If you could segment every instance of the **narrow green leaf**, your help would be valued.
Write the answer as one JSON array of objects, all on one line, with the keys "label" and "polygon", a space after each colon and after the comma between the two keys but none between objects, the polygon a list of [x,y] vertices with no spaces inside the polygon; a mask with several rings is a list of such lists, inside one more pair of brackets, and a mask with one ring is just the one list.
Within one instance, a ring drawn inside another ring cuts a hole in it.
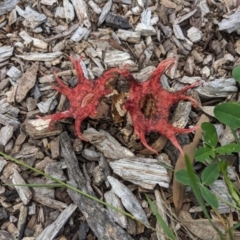
[{"label": "narrow green leaf", "polygon": [[233,224],[232,230],[237,230],[238,227],[239,229],[240,225],[240,222],[237,222],[234,226]]},{"label": "narrow green leaf", "polygon": [[200,189],[202,195],[205,200],[210,206],[214,208],[218,208],[218,202],[217,198],[209,189],[204,186],[201,186]]},{"label": "narrow green leaf", "polygon": [[233,68],[232,73],[233,78],[237,81],[240,82],[240,66],[237,66]]},{"label": "narrow green leaf", "polygon": [[206,146],[196,149],[195,154],[195,158],[197,161],[204,162],[207,160],[212,160],[210,159],[215,157],[215,155],[214,150],[211,148],[207,146]]},{"label": "narrow green leaf", "polygon": [[213,183],[218,179],[219,175],[219,168],[217,163],[215,162],[213,162],[205,168],[201,175],[202,184],[206,185],[207,186]]},{"label": "narrow green leaf", "polygon": [[173,232],[166,223],[158,212],[156,207],[150,199],[146,193],[145,195],[147,200],[153,213],[155,216],[160,226],[161,226],[165,233],[170,239],[175,240],[177,239]]},{"label": "narrow green leaf", "polygon": [[233,103],[223,103],[219,105],[214,108],[214,114],[217,119],[221,122],[228,125],[230,128],[235,129],[240,128],[240,105],[237,103]]},{"label": "narrow green leaf", "polygon": [[204,135],[203,133],[204,142],[209,146],[212,148],[215,148],[217,144],[218,140],[217,132],[216,129],[214,125],[208,122],[203,122],[201,125],[201,127],[203,131]]},{"label": "narrow green leaf", "polygon": [[235,143],[232,143],[216,148],[215,151],[220,154],[230,154],[234,152],[240,152],[240,145]]}]

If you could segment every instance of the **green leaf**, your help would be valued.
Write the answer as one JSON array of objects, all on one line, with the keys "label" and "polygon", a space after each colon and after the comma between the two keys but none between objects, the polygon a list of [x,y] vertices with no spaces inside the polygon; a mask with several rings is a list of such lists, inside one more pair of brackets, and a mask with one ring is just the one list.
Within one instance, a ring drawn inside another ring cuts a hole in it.
[{"label": "green leaf", "polygon": [[215,162],[213,162],[205,168],[201,175],[202,184],[207,186],[215,182],[219,176],[219,168],[217,163]]},{"label": "green leaf", "polygon": [[198,202],[202,209],[204,214],[209,221],[209,222],[211,225],[216,231],[220,237],[221,240],[224,240],[225,238],[222,233],[218,229],[212,221],[209,214],[203,201],[202,195],[197,184],[194,180],[194,172],[190,158],[186,155],[185,156],[185,162],[189,177],[193,182],[192,183],[192,189],[195,196]]},{"label": "green leaf", "polygon": [[237,66],[233,68],[232,73],[233,78],[237,81],[240,82],[240,66]]},{"label": "green leaf", "polygon": [[[187,170],[183,169],[180,170],[175,173],[176,180],[177,179],[181,184],[191,186],[192,182],[189,178],[189,174],[188,174]],[[195,182],[198,184],[200,184],[200,180],[198,176],[194,173],[192,174],[194,174]]]},{"label": "green leaf", "polygon": [[175,240],[177,239],[173,232],[169,227],[167,224],[158,212],[156,207],[150,199],[146,193],[145,195],[146,197],[151,209],[157,220],[157,221],[164,231],[166,235],[167,235],[169,239]]},{"label": "green leaf", "polygon": [[209,189],[204,186],[201,186],[200,189],[202,196],[209,205],[214,208],[218,208],[218,202],[217,198]]},{"label": "green leaf", "polygon": [[189,179],[187,171],[184,169],[182,169],[180,170],[176,172],[175,171],[175,176],[178,182],[179,182],[184,185],[190,185],[191,183],[190,179]]},{"label": "green leaf", "polygon": [[212,160],[210,159],[215,157],[215,155],[214,150],[211,148],[207,146],[204,146],[204,147],[196,149],[195,154],[195,158],[197,161],[204,162],[207,160]]},{"label": "green leaf", "polygon": [[240,105],[237,103],[222,103],[214,108],[214,114],[217,119],[221,122],[228,125],[230,128],[235,129],[240,128]]},{"label": "green leaf", "polygon": [[201,125],[201,127],[204,133],[203,135],[204,141],[207,145],[213,148],[215,148],[217,144],[218,140],[217,132],[216,129],[213,124],[212,124],[208,122],[203,122]]},{"label": "green leaf", "polygon": [[240,152],[240,145],[235,143],[231,143],[226,145],[225,145],[221,147],[216,148],[215,151],[220,154],[230,154],[234,152]]}]

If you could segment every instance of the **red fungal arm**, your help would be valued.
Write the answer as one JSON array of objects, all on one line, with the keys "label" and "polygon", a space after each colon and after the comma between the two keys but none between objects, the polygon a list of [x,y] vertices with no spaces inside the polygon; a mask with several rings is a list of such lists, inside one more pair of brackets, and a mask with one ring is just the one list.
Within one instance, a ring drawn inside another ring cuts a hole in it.
[{"label": "red fungal arm", "polygon": [[53,88],[67,97],[69,101],[70,105],[69,109],[67,111],[55,113],[56,114],[49,115],[42,117],[45,119],[51,119],[50,126],[53,122],[70,117],[73,117],[75,120],[75,129],[78,137],[83,140],[88,141],[84,139],[80,130],[81,124],[84,119],[91,115],[96,115],[98,103],[103,96],[112,92],[112,89],[107,89],[105,85],[108,80],[113,77],[113,73],[116,72],[116,69],[112,69],[105,72],[99,79],[93,80],[89,80],[85,78],[80,62],[81,58],[79,60],[75,60],[73,57],[69,57],[76,71],[78,80],[78,84],[74,88],[70,88],[64,84],[56,74],[54,74],[58,86],[53,85]]},{"label": "red fungal arm", "polygon": [[[199,85],[199,82],[186,87],[179,91],[175,92],[168,92],[161,87],[160,82],[160,78],[164,71],[169,67],[175,63],[175,59],[168,59],[161,62],[152,74],[148,80],[142,83],[137,82],[134,78],[126,69],[120,70],[118,72],[123,75],[126,79],[130,81],[131,85],[130,94],[129,99],[125,102],[125,107],[129,112],[132,118],[133,123],[134,127],[134,131],[139,137],[144,146],[153,152],[157,154],[156,150],[150,147],[146,141],[145,134],[152,131],[157,132],[167,137],[180,152],[183,155],[183,151],[176,138],[175,135],[179,133],[189,133],[197,129],[199,127],[195,127],[190,129],[185,129],[177,128],[171,125],[168,120],[169,116],[169,113],[171,106],[181,100],[188,100],[192,102],[194,106],[197,106],[197,100],[183,94],[188,90]],[[148,112],[144,111],[144,107],[150,105]]]}]

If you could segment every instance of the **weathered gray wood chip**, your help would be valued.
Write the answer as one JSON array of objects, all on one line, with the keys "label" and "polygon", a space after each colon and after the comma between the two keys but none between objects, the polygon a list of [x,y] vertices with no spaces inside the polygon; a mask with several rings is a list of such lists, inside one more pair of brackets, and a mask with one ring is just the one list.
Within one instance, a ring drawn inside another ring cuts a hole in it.
[{"label": "weathered gray wood chip", "polygon": [[120,145],[120,143],[107,132],[103,130],[98,131],[92,128],[87,128],[89,129],[85,130],[83,134],[84,138],[88,139],[99,151],[103,153],[103,155],[107,158],[113,159],[117,159],[134,156],[134,155],[131,151],[124,147]]},{"label": "weathered gray wood chip", "polygon": [[170,179],[169,177],[166,169],[160,165],[156,159],[133,157],[135,158],[126,158],[111,162],[110,163],[110,167],[113,169],[114,173],[120,176],[125,180],[129,181],[143,188],[148,189],[153,189],[157,183],[161,186],[168,188],[169,186]]},{"label": "weathered gray wood chip", "polygon": [[36,239],[37,240],[41,240],[45,239],[50,240],[56,239],[55,238],[61,229],[69,219],[76,209],[78,207],[74,204],[71,204],[61,213],[55,221],[45,228],[42,232]]},{"label": "weathered gray wood chip", "polygon": [[6,0],[0,3],[0,16],[6,14],[6,13],[11,11],[12,10],[13,10],[19,1],[20,0]]},{"label": "weathered gray wood chip", "polygon": [[37,53],[33,52],[20,55],[16,55],[16,56],[21,58],[25,60],[32,61],[51,61],[58,57],[60,57],[62,54],[62,52],[58,51],[57,52],[49,53]]},{"label": "weathered gray wood chip", "polygon": [[30,89],[31,89],[34,87],[36,80],[38,68],[39,65],[38,62],[36,62],[28,69],[27,70],[17,82],[18,85],[16,93],[16,101],[18,102],[22,102],[25,98]]},{"label": "weathered gray wood chip", "polygon": [[147,226],[149,226],[149,223],[147,217],[140,204],[136,198],[130,190],[124,185],[115,178],[110,176],[107,176],[108,180],[112,187],[112,189],[116,195],[120,198],[124,207],[138,220],[139,220]]},{"label": "weathered gray wood chip", "polygon": [[[71,190],[68,190],[69,196],[71,197],[75,204],[77,204],[80,210],[84,215],[88,224],[98,239],[111,240],[132,240],[131,236],[127,233],[115,223],[109,215],[106,209],[104,208],[97,202]],[[90,185],[86,180],[79,168],[78,160],[73,149],[71,145],[70,140],[66,132],[65,132],[60,135],[60,140],[62,157],[64,158],[67,166],[68,175],[70,180],[70,184],[78,188],[87,193],[89,193],[94,196],[94,193]]]},{"label": "weathered gray wood chip", "polygon": [[[105,201],[109,204],[115,207],[124,211],[124,209],[120,200],[113,191],[112,189],[103,194],[104,195]],[[127,224],[128,224],[126,216],[108,207],[107,208],[107,209],[109,213],[113,218],[115,222],[119,224],[122,228],[127,228]]]},{"label": "weathered gray wood chip", "polygon": [[112,4],[112,0],[109,0],[104,6],[102,10],[101,15],[99,17],[98,22],[98,26],[99,26],[103,23],[107,16],[107,15],[109,12],[111,8]]},{"label": "weathered gray wood chip", "polygon": [[229,16],[225,19],[218,23],[220,32],[221,31],[225,31],[229,33],[231,33],[235,31],[239,34],[240,30],[240,8],[239,6],[235,12],[234,12]]},{"label": "weathered gray wood chip", "polygon": [[[218,197],[219,196],[227,202],[232,204],[235,205],[231,195],[230,194],[228,190],[228,188],[226,184],[223,180],[216,180],[211,186],[210,184],[210,188],[214,194],[215,193]],[[234,209],[229,207],[226,203],[220,200],[218,200],[219,205],[218,210],[220,214],[230,213],[228,212],[233,211],[234,211]]]},{"label": "weathered gray wood chip", "polygon": [[[60,123],[56,123],[51,127],[53,128],[49,129],[49,125],[50,119],[46,120],[40,119],[27,119],[22,125],[23,129],[34,139],[40,139],[46,137],[57,135],[62,132],[62,126]],[[1,114],[0,116],[1,117]],[[1,118],[0,119],[1,121]]]},{"label": "weathered gray wood chip", "polygon": [[1,145],[5,146],[12,136],[13,135],[14,127],[10,125],[5,125],[7,126],[2,127],[0,131],[0,145]]},{"label": "weathered gray wood chip", "polygon": [[42,195],[36,192],[34,192],[33,196],[33,200],[41,204],[50,208],[60,210],[64,209],[68,207],[67,204],[64,203],[54,199],[47,197],[45,196],[47,195]]},{"label": "weathered gray wood chip", "polygon": [[[27,205],[32,198],[32,193],[30,189],[26,186],[15,186],[15,187],[17,191],[19,196],[24,204]],[[15,184],[26,184],[26,183],[19,173],[15,168],[14,171],[14,175],[13,173],[12,183]]]},{"label": "weathered gray wood chip", "polygon": [[19,239],[22,239],[26,224],[27,220],[28,212],[28,207],[27,207],[23,205],[20,207],[20,211],[17,224],[17,228],[19,232],[20,236],[19,235]]},{"label": "weathered gray wood chip", "polygon": [[91,23],[89,17],[91,16],[88,13],[88,7],[84,0],[71,0],[72,3],[76,12],[79,22],[80,25],[84,25],[88,28],[92,27],[91,26]]},{"label": "weathered gray wood chip", "polygon": [[36,28],[37,27],[41,24],[47,20],[47,18],[45,14],[41,14],[38,12],[32,9],[31,7],[27,6],[24,10],[18,6],[16,6],[16,11],[17,9],[18,14],[24,18],[26,19],[23,22],[24,26],[32,28]]},{"label": "weathered gray wood chip", "polygon": [[16,130],[20,124],[20,122],[15,118],[7,114],[0,114],[0,123],[4,125],[10,125],[14,127],[14,130]]},{"label": "weathered gray wood chip", "polygon": [[0,48],[0,63],[5,61],[10,57],[12,56],[13,52],[13,50],[14,48],[10,46],[6,45],[1,47]]},{"label": "weathered gray wood chip", "polygon": [[236,81],[232,78],[228,78],[226,79],[215,79],[214,81],[206,82],[198,87],[196,89],[200,97],[207,98],[215,98],[228,97],[229,95],[234,93],[238,91],[238,89],[236,86]]}]

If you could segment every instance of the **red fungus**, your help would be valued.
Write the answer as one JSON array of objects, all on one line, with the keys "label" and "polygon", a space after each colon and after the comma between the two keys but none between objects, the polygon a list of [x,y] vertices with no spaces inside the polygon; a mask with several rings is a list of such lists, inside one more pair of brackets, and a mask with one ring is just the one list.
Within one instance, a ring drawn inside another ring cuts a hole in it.
[{"label": "red fungus", "polygon": [[139,137],[144,146],[153,152],[157,154],[157,151],[150,147],[146,141],[145,134],[152,131],[157,132],[163,135],[168,138],[177,149],[178,149],[182,155],[183,151],[177,140],[175,136],[178,133],[189,133],[199,128],[198,126],[194,127],[190,129],[185,129],[179,128],[172,126],[169,122],[169,113],[171,106],[181,100],[188,100],[192,102],[195,107],[198,105],[196,100],[184,94],[187,90],[199,85],[199,83],[195,83],[189,86],[185,87],[179,91],[175,92],[168,92],[161,87],[160,81],[160,77],[163,73],[167,67],[171,66],[175,61],[175,59],[168,59],[161,62],[156,69],[151,75],[149,79],[142,83],[138,83],[127,69],[119,70],[118,69],[118,73],[122,74],[130,83],[130,94],[129,99],[125,102],[125,107],[129,112],[131,116],[133,123],[134,127],[134,131]]},{"label": "red fungus", "polygon": [[61,81],[55,73],[54,75],[59,86],[52,85],[53,88],[64,95],[69,99],[70,105],[69,109],[63,112],[60,112],[42,117],[44,119],[51,119],[49,126],[54,122],[59,120],[68,118],[69,117],[73,117],[75,120],[75,129],[78,137],[86,142],[87,140],[83,138],[82,134],[80,131],[81,124],[83,120],[89,116],[96,116],[97,112],[97,108],[99,101],[103,96],[112,92],[112,89],[108,88],[108,90],[105,85],[108,80],[113,77],[113,73],[117,70],[113,69],[107,71],[99,78],[95,80],[89,80],[85,78],[80,64],[81,58],[77,61],[70,57],[70,59],[73,64],[77,74],[78,82],[74,88],[70,88]]}]

